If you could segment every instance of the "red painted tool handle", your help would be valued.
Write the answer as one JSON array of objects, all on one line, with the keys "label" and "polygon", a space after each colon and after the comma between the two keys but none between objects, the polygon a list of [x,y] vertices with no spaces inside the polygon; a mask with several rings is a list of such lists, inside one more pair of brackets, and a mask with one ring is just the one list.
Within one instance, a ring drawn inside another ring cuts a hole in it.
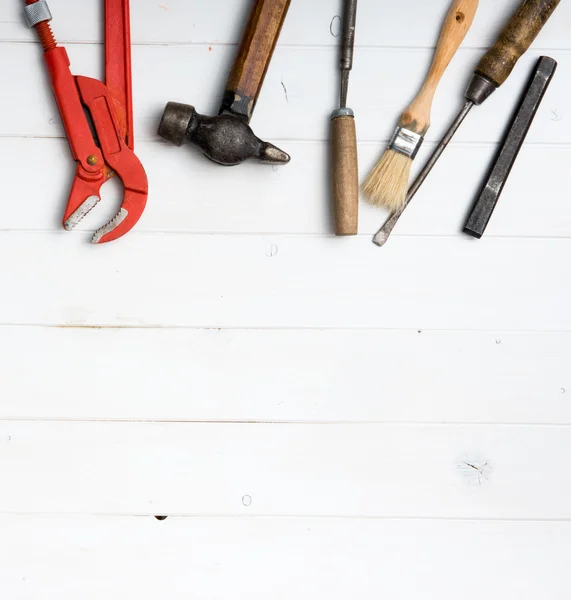
[{"label": "red painted tool handle", "polygon": [[105,57],[106,85],[114,101],[119,122],[126,142],[129,148],[134,149],[134,126],[132,94],[131,43],[130,28],[130,0],[105,0]]},{"label": "red painted tool handle", "polygon": [[[85,116],[75,78],[71,72],[69,59],[65,48],[58,46],[48,21],[41,21],[34,26],[44,51],[44,58],[51,82],[52,89],[55,97],[74,160],[78,161],[84,172],[94,176],[102,169],[103,159],[101,152],[94,142],[90,128]],[[26,0],[26,5],[34,4],[38,0]]]},{"label": "red painted tool handle", "polygon": [[65,48],[58,47],[44,53],[44,57],[50,77],[53,90],[74,160],[78,161],[84,170],[89,173],[96,173],[100,171],[104,162],[101,151],[94,142],[92,133],[85,115],[82,102],[78,91],[76,79],[72,74],[69,67],[69,60]]}]

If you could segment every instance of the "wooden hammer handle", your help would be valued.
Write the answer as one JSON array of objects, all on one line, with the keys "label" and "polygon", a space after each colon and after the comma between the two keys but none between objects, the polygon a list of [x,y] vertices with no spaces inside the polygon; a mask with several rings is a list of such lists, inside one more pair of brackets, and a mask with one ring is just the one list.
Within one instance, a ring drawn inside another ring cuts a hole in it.
[{"label": "wooden hammer handle", "polygon": [[332,180],[335,224],[335,234],[341,236],[356,235],[358,231],[359,193],[358,170],[358,157],[355,119],[351,116],[339,116],[332,119]]},{"label": "wooden hammer handle", "polygon": [[561,0],[524,0],[504,29],[495,44],[485,55],[476,68],[476,73],[483,76],[499,87],[506,81],[520,58],[530,47],[559,4]]},{"label": "wooden hammer handle", "polygon": [[429,128],[433,101],[438,86],[442,77],[463,41],[471,26],[477,11],[479,0],[454,0],[446,17],[440,36],[430,70],[419,94],[402,115],[400,125],[420,135],[425,135]]},{"label": "wooden hammer handle", "polygon": [[255,0],[236,59],[228,80],[220,113],[231,113],[250,121],[287,14],[291,0]]}]

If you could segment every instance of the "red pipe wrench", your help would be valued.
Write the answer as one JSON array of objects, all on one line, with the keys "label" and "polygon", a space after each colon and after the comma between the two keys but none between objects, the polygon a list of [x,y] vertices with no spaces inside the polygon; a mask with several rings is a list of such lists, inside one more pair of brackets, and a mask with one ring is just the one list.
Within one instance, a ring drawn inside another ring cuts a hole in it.
[{"label": "red pipe wrench", "polygon": [[63,221],[64,228],[70,232],[89,213],[100,200],[100,190],[103,184],[116,174],[124,185],[124,197],[120,211],[114,219],[95,233],[92,243],[103,243],[115,240],[126,234],[137,224],[145,208],[148,195],[148,180],[143,166],[134,153],[129,0],[105,0],[105,56],[106,84],[91,78],[72,75],[68,56],[65,48],[57,45],[49,24],[52,18],[46,0],[26,0],[26,17],[28,24],[36,29],[44,49],[44,56],[51,82],[73,157],[78,164]]}]

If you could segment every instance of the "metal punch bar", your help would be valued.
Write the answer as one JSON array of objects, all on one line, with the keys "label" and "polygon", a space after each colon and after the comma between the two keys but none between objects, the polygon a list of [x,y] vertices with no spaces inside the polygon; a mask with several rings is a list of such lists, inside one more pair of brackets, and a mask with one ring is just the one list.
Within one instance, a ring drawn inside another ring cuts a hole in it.
[{"label": "metal punch bar", "polygon": [[343,36],[341,48],[340,66],[342,73],[342,77],[340,95],[340,109],[347,108],[347,101],[349,82],[349,77],[353,67],[357,12],[358,0],[346,0],[343,21]]},{"label": "metal punch bar", "polygon": [[464,228],[465,233],[479,239],[483,236],[499,200],[523,144],[546,92],[551,82],[557,67],[557,62],[549,57],[541,57],[535,67],[529,82],[525,89],[521,102],[513,120],[494,160],[491,169]]}]

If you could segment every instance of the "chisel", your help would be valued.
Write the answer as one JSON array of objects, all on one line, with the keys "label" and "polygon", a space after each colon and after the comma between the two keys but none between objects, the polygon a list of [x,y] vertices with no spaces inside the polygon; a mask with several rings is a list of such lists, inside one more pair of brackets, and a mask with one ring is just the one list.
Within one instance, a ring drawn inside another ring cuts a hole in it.
[{"label": "chisel", "polygon": [[494,45],[482,58],[476,69],[465,96],[466,102],[444,137],[409,190],[406,204],[403,208],[393,214],[376,235],[373,242],[382,247],[389,238],[400,217],[423,183],[448,145],[459,127],[473,107],[483,104],[509,77],[518,61],[530,47],[559,4],[561,0],[523,0],[523,1],[505,27]]},{"label": "chisel", "polygon": [[557,63],[553,58],[544,56],[539,59],[534,69],[515,116],[501,145],[485,182],[464,228],[464,233],[479,239],[483,236],[494,211],[531,126],[557,68]]},{"label": "chisel", "polygon": [[331,118],[331,155],[333,205],[335,222],[335,232],[337,236],[357,235],[358,231],[358,204],[359,198],[357,142],[355,120],[353,111],[347,107],[347,99],[350,73],[352,69],[353,63],[357,9],[358,0],[344,0],[345,4],[340,64],[341,73],[340,108],[335,111]]}]

